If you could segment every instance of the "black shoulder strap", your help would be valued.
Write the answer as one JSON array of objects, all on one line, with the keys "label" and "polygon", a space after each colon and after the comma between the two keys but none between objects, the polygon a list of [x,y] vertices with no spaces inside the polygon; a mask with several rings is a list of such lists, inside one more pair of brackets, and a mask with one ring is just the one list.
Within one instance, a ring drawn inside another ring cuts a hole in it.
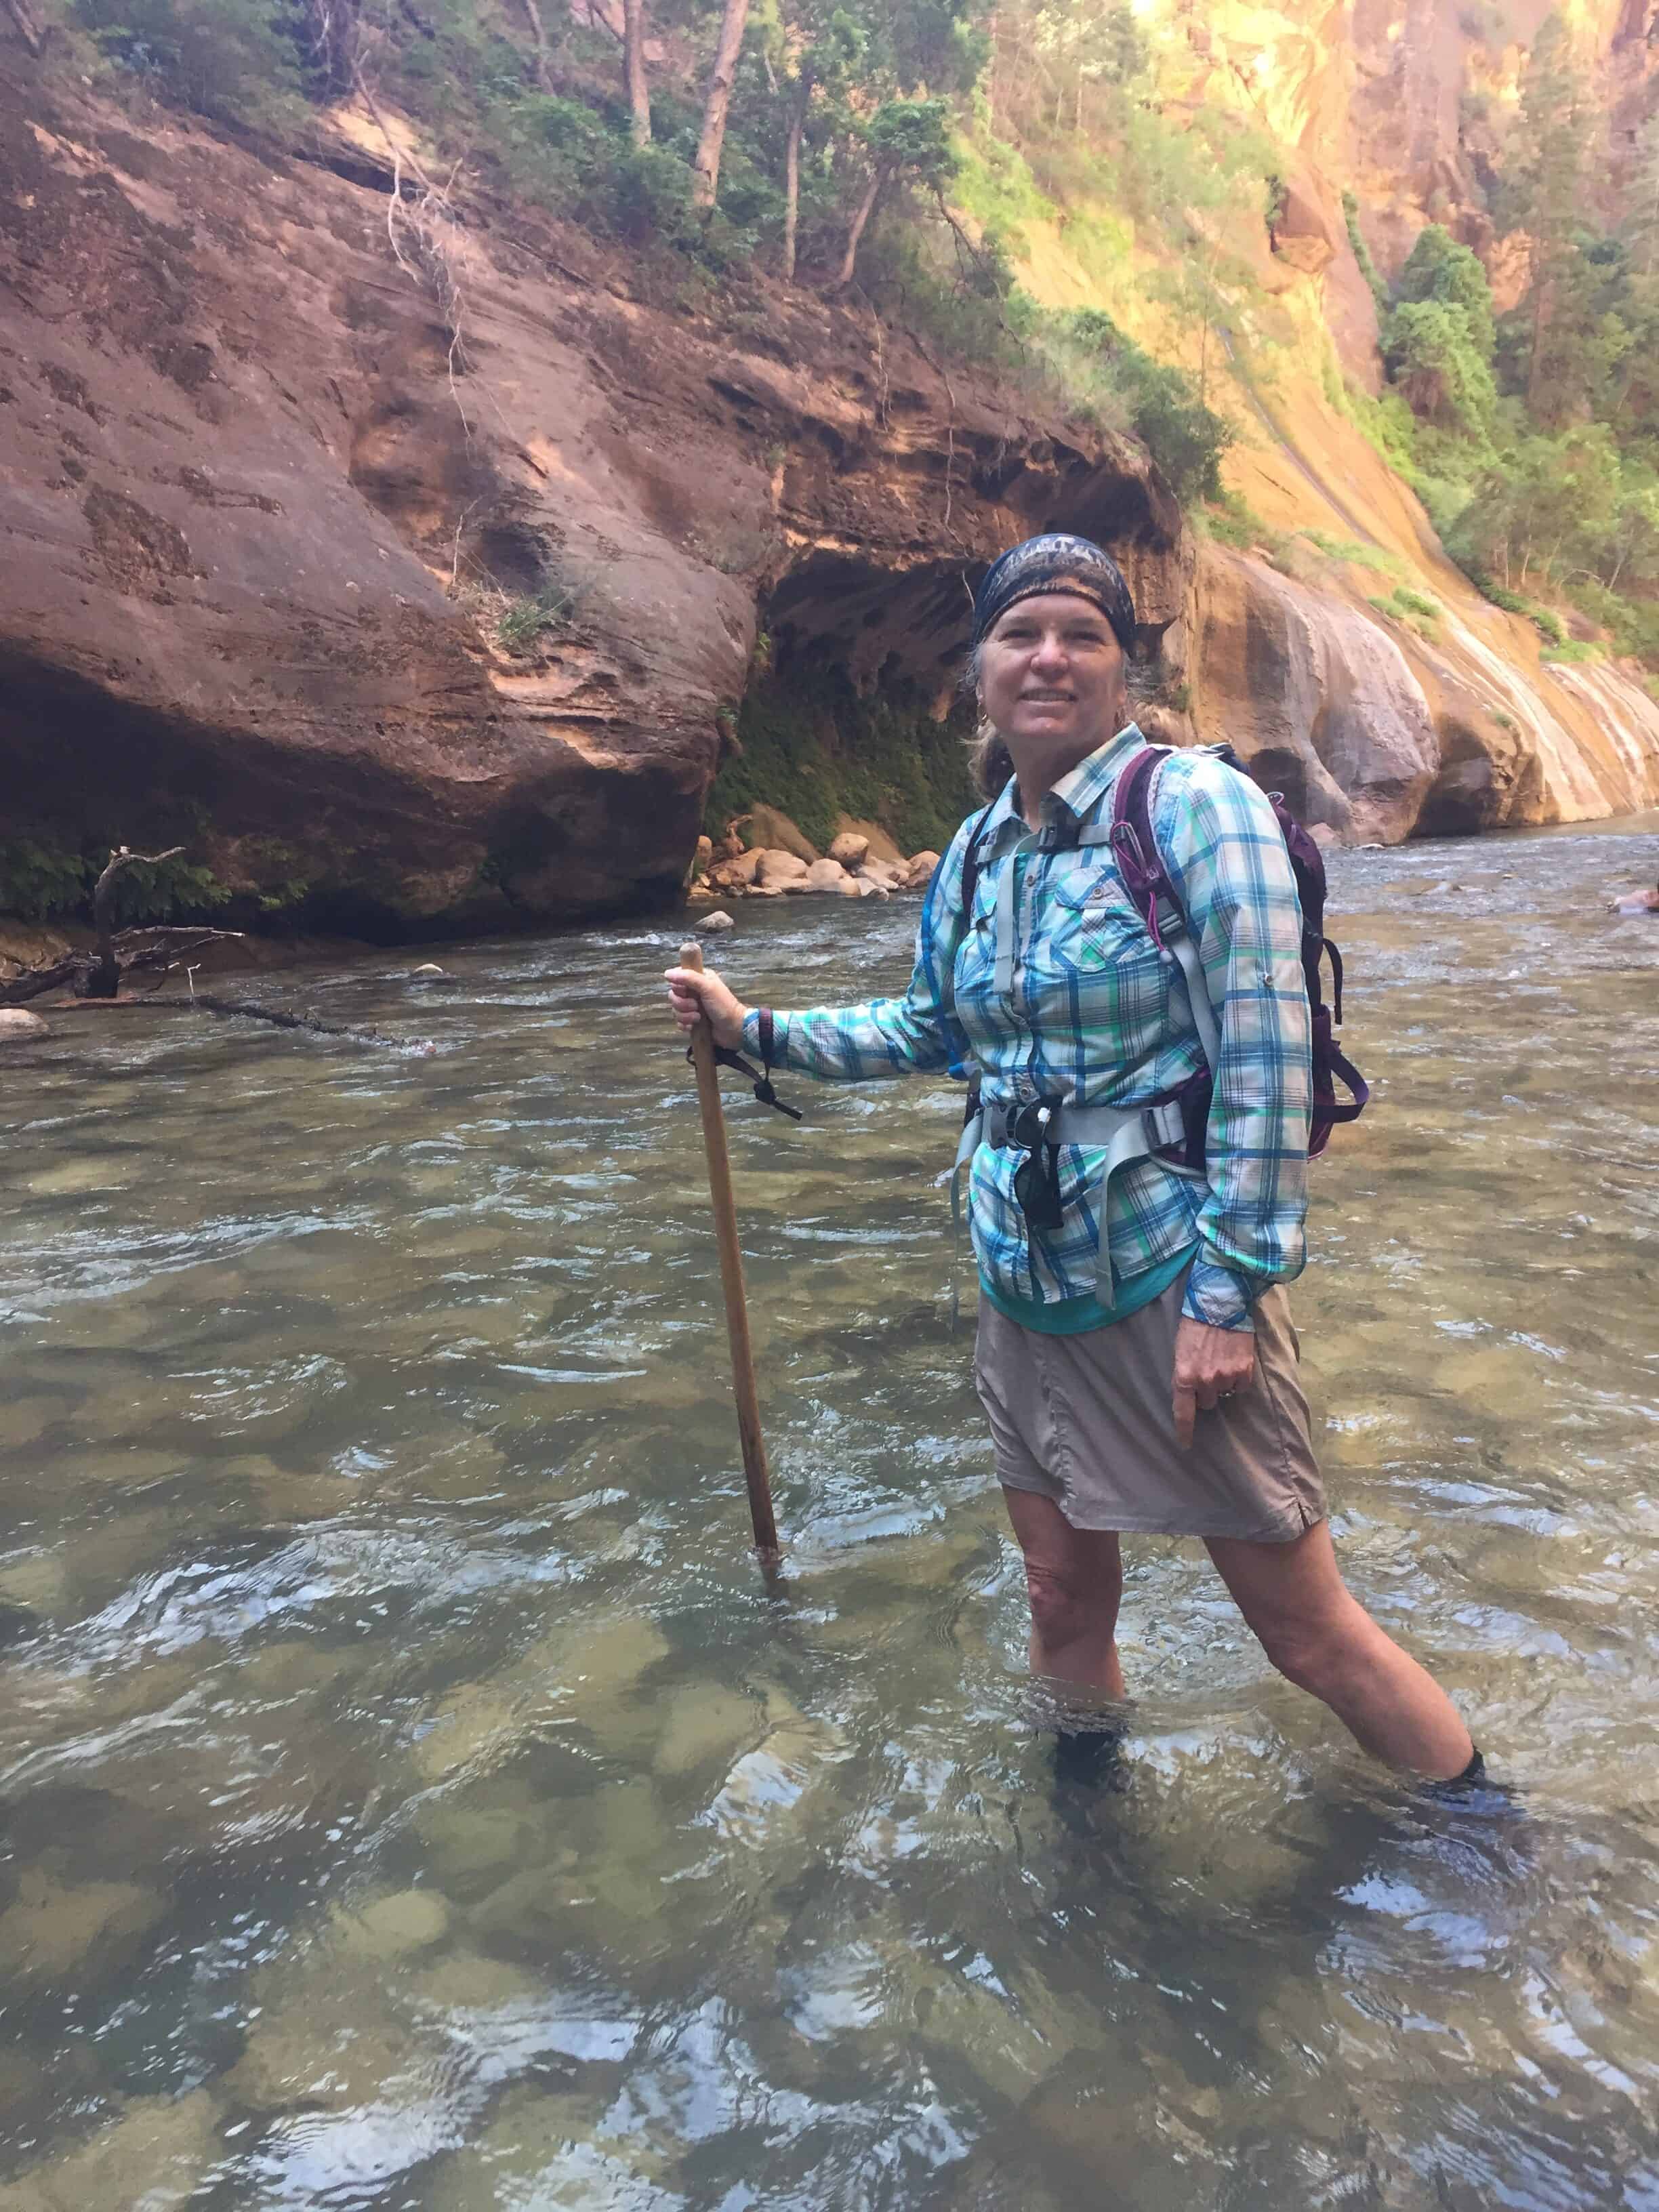
[{"label": "black shoulder strap", "polygon": [[960,890],[961,902],[964,917],[970,917],[980,872],[980,849],[990,814],[996,802],[994,800],[982,811],[974,827],[963,858]]}]

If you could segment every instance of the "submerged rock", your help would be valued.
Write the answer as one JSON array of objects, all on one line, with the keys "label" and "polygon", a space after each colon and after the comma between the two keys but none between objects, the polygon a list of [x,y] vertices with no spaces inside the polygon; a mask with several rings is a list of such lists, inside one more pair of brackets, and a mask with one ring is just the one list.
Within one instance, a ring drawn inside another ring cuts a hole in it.
[{"label": "submerged rock", "polygon": [[477,2142],[438,2165],[422,2199],[434,2212],[488,2212],[493,2207],[535,2207],[538,2212],[675,2212],[688,2201],[681,2192],[658,2185],[673,2161],[624,2124],[609,2125],[610,2093],[520,2088],[506,2096]]},{"label": "submerged rock", "polygon": [[222,2151],[216,2109],[207,2090],[198,2090],[181,2098],[158,2096],[132,2100],[76,2150],[24,2172],[4,2191],[8,2212],[174,2212],[191,2200]]},{"label": "submerged rock", "polygon": [[61,1883],[40,1866],[30,1866],[20,1875],[14,1899],[0,1917],[0,1972],[46,1981],[105,1979],[130,1961],[163,1911],[156,1893],[131,1883],[96,1881],[70,1887]]},{"label": "submerged rock", "polygon": [[448,1930],[452,1912],[443,1895],[431,1888],[412,1888],[382,1896],[353,1911],[337,1914],[332,1923],[336,1942],[349,1957],[380,1963],[416,1954],[441,1941]]},{"label": "submerged rock", "polygon": [[653,1758],[653,1768],[659,1775],[678,1776],[717,1758],[730,1759],[739,1747],[752,1741],[765,1724],[762,1707],[717,1682],[685,1683],[675,1691],[667,1704],[663,1733]]}]

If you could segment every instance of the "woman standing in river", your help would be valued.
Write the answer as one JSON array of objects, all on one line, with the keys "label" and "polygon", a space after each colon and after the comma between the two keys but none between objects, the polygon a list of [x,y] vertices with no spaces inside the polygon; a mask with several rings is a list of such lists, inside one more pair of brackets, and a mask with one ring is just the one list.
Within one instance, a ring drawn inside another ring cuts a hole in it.
[{"label": "woman standing in river", "polygon": [[1151,821],[1219,1019],[1202,1172],[1181,1167],[1133,1139],[1145,1113],[1205,1066],[1199,1024],[1185,987],[1129,899],[1103,836],[1116,777],[1145,742],[1127,714],[1127,665],[1135,629],[1131,594],[1115,562],[1089,540],[1050,534],[1013,549],[991,568],[975,599],[971,673],[1002,787],[986,815],[962,825],[924,902],[915,971],[905,996],[854,1007],[783,1012],[744,1007],[717,974],[670,970],[672,1011],[683,1029],[706,1016],[717,1042],[803,1073],[850,1080],[976,1063],[986,1109],[969,1170],[969,1213],[981,1288],[975,1372],[1030,1594],[1034,1671],[1123,1696],[1115,1638],[1124,1531],[1200,1537],[1243,1615],[1281,1674],[1324,1701],[1370,1752],[1395,1766],[1441,1780],[1478,1778],[1480,1759],[1448,1698],[1346,1591],[1332,1547],[1285,1289],[1304,1266],[1310,1042],[1296,884],[1269,802],[1247,779],[1205,753],[1173,753],[1158,771]]}]

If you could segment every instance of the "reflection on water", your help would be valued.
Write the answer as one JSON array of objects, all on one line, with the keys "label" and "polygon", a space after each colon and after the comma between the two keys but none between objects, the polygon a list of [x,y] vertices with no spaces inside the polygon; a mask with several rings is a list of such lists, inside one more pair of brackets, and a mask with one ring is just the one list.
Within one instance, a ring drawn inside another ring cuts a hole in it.
[{"label": "reflection on water", "polygon": [[[1659,1942],[1653,1751],[1659,1700],[1659,1329],[1653,1316],[1659,1212],[1659,921],[1607,920],[1603,897],[1659,872],[1659,838],[1565,835],[1341,856],[1333,872],[1352,972],[1350,1038],[1378,1103],[1318,1172],[1315,1263],[1297,1293],[1345,1559],[1363,1596],[1450,1686],[1527,1810],[1468,1815],[1413,1799],[1268,1673],[1190,1545],[1134,1544],[1123,1641],[1136,1700],[1125,1791],[1059,1783],[1023,1699],[1024,1599],[949,1299],[942,1192],[959,1096],[945,1082],[806,1091],[799,1128],[734,1096],[731,1127],[788,1577],[770,1597],[750,1559],[694,1105],[656,994],[672,927],[457,950],[432,986],[400,955],[264,986],[332,1018],[438,1044],[428,1059],[158,1012],[65,1017],[3,1062],[0,1571],[0,2118],[9,2205],[37,2212],[167,2208],[659,2208],[1653,2206],[1659,2199]],[[860,995],[902,980],[914,906],[748,908],[719,953],[748,994],[788,1003]]]}]

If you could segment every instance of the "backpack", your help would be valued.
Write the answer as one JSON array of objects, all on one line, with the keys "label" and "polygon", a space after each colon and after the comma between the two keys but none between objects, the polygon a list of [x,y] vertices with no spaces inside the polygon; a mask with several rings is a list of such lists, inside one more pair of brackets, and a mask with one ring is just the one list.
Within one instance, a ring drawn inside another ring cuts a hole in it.
[{"label": "backpack", "polygon": [[[1193,937],[1158,851],[1150,818],[1155,771],[1173,749],[1146,744],[1133,756],[1116,780],[1109,830],[1086,835],[1081,842],[1109,842],[1122,882],[1158,948],[1182,965],[1208,1064],[1172,1095],[1180,1107],[1185,1139],[1178,1149],[1181,1165],[1203,1169],[1218,1030]],[[1270,793],[1268,796],[1295,878],[1302,915],[1302,966],[1310,1008],[1312,1102],[1308,1151],[1310,1158],[1323,1153],[1334,1125],[1356,1120],[1369,1102],[1369,1085],[1336,1044],[1334,1031],[1342,1022],[1343,964],[1340,950],[1323,933],[1328,884],[1321,848],[1286,807],[1282,793]],[[991,810],[988,807],[975,825],[964,856],[960,892],[964,913],[970,913],[979,873],[979,848]],[[1249,773],[1230,745],[1205,749],[1240,775]],[[1330,955],[1334,1003],[1328,1007],[1323,998],[1323,961]],[[971,1123],[979,1111],[978,1077],[971,1082],[967,1117]],[[1336,1096],[1339,1079],[1350,1095],[1345,1101]]]}]

